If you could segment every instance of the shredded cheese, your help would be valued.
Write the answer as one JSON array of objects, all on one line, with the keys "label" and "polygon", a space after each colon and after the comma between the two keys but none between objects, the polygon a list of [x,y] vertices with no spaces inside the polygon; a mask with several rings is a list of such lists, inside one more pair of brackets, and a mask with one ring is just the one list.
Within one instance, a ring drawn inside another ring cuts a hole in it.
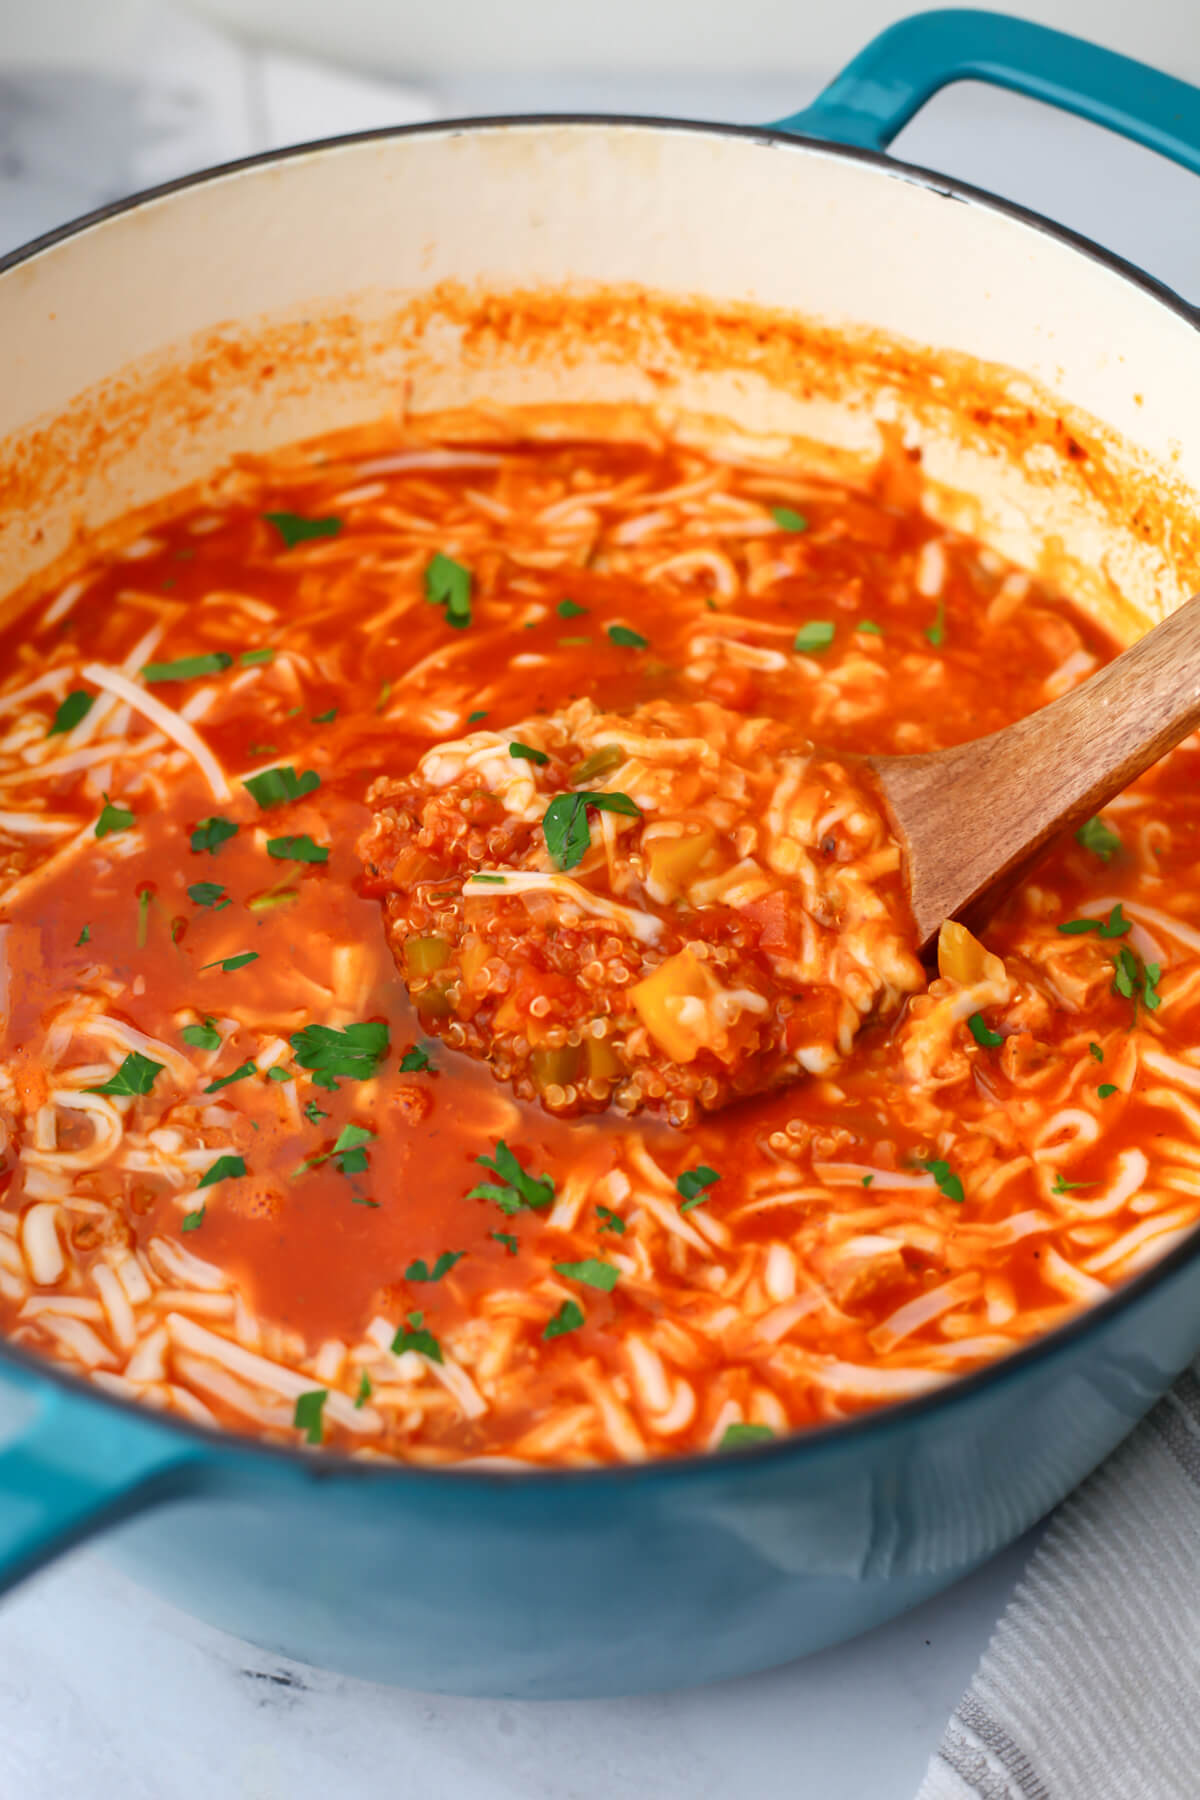
[{"label": "shredded cheese", "polygon": [[225,803],[232,798],[232,792],[220,763],[189,723],[177,713],[118,671],[94,662],[83,667],[82,677],[112,695],[122,699],[154,724],[193,759],[206,779],[214,799]]},{"label": "shredded cheese", "polygon": [[652,915],[622,905],[603,896],[592,893],[566,875],[550,871],[486,870],[476,872],[462,883],[464,895],[493,894],[502,886],[506,893],[548,892],[559,896],[591,916],[610,919],[641,942],[657,942],[662,930],[661,921]]}]

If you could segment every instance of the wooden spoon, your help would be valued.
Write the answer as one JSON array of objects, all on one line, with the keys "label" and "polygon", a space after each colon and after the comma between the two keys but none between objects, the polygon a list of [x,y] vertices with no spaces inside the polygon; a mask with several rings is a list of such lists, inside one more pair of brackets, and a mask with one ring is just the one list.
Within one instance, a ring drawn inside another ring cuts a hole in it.
[{"label": "wooden spoon", "polygon": [[922,951],[928,948],[946,918],[980,925],[1055,837],[1086,819],[1200,724],[1200,598],[1198,594],[1083,684],[1015,724],[985,737],[927,755],[864,758],[878,781],[906,853],[910,898]]}]

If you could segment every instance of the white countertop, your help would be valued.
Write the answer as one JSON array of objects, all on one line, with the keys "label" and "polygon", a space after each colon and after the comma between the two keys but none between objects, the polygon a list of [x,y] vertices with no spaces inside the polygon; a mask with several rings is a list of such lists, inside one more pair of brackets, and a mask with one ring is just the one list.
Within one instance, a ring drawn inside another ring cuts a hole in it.
[{"label": "white countertop", "polygon": [[[735,1791],[763,1800],[912,1800],[930,1754],[1029,1553],[1029,1538],[947,1594],[858,1642],[765,1675],[704,1691],[615,1701],[536,1703],[466,1701],[379,1689],[277,1661],[187,1619],[106,1566],[102,1551],[81,1551],[29,1583],[0,1607],[0,1796],[7,1800],[209,1800],[367,1800],[390,1788],[436,1800],[724,1800]],[[11,69],[0,29],[0,252],[99,203],[187,170],[293,140],[438,115],[525,110],[619,110],[762,122],[797,109],[819,85],[814,73],[681,81],[643,77],[450,79],[429,93],[343,75],[280,53],[249,52],[161,5],[139,14],[135,38],[89,69]],[[1200,234],[1179,230],[1179,219],[1197,216],[1192,177],[1100,133],[1010,97],[964,90],[939,99],[901,141],[900,154],[1033,205],[1116,249],[1191,297],[1200,296]]]},{"label": "white countertop", "polygon": [[727,1800],[735,1793],[761,1800],[913,1800],[927,1760],[1032,1546],[1028,1538],[954,1590],[864,1639],[767,1674],[692,1692],[593,1702],[527,1702],[463,1700],[368,1686],[266,1656],[177,1612],[106,1565],[100,1551],[77,1552],[8,1599],[0,1610],[0,1793],[8,1800],[373,1800],[390,1791],[427,1800]]}]

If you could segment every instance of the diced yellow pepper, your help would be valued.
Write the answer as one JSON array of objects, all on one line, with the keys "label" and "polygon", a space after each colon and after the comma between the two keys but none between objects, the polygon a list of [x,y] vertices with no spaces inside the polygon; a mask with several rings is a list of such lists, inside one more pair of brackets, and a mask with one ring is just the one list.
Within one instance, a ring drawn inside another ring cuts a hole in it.
[{"label": "diced yellow pepper", "polygon": [[491,954],[490,945],[482,938],[470,935],[465,940],[459,956],[459,962],[465,982],[470,986],[482,971],[488,961]]},{"label": "diced yellow pepper", "polygon": [[671,838],[655,838],[646,847],[648,870],[652,881],[673,896],[683,889],[698,870],[715,845],[717,832],[710,826],[705,825],[686,836]]},{"label": "diced yellow pepper", "polygon": [[955,920],[946,920],[940,928],[937,952],[939,975],[963,986],[970,986],[986,979],[990,954],[965,926]]},{"label": "diced yellow pepper", "polygon": [[493,1024],[496,1031],[522,1031],[527,1027],[528,1021],[519,1010],[514,996],[510,994],[498,1005],[493,1018]]},{"label": "diced yellow pepper", "polygon": [[707,966],[690,951],[684,950],[669,958],[630,990],[630,997],[645,1027],[658,1045],[676,1062],[689,1062],[704,1048],[714,1048],[710,1008],[703,1004],[721,992],[720,984]]}]

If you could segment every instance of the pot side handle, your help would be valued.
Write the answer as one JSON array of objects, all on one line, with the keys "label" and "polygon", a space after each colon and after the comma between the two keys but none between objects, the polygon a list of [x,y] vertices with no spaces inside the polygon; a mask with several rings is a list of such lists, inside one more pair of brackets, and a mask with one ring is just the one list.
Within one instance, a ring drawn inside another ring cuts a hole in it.
[{"label": "pot side handle", "polygon": [[38,1382],[33,1387],[33,1411],[21,1430],[0,1448],[0,1594],[81,1540],[160,1501],[200,1485],[203,1458],[200,1450],[150,1418],[143,1420],[73,1394],[70,1390]]},{"label": "pot side handle", "polygon": [[1112,130],[1200,174],[1200,90],[1147,65],[1066,33],[998,12],[948,9],[922,12],[895,24],[873,39],[808,108],[775,123],[774,129],[882,152],[934,94],[954,81],[975,79],[1040,100]]}]

